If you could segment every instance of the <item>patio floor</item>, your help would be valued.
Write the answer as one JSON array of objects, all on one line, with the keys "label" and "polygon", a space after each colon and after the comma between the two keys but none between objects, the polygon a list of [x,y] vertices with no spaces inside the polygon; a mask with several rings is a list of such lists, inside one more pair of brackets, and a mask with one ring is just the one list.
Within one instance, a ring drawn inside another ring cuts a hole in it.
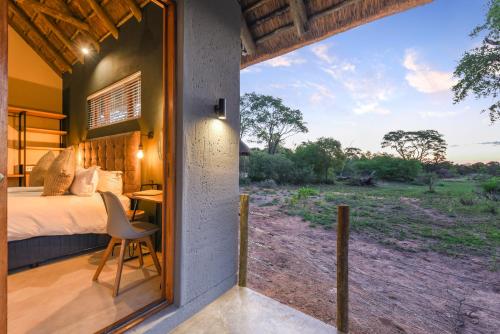
[{"label": "patio floor", "polygon": [[290,307],[247,288],[234,287],[208,306],[173,330],[172,334],[190,334],[194,333],[205,334],[251,334],[257,333],[290,334],[298,333],[303,334],[338,334],[337,330],[333,327]]}]

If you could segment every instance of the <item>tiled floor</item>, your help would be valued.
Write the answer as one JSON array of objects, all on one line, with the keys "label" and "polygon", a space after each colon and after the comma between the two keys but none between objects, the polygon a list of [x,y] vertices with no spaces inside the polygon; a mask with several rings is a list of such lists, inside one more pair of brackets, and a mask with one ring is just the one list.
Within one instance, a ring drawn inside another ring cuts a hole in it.
[{"label": "tiled floor", "polygon": [[92,254],[80,256],[16,273],[8,276],[8,318],[9,334],[17,334],[28,333],[32,334],[81,333],[92,333],[109,325],[138,309],[160,298],[160,278],[155,270],[150,255],[144,257],[145,267],[139,268],[137,259],[126,261],[123,271],[120,293],[116,298],[112,298],[112,288],[116,272],[116,262],[115,258],[108,261],[101,274],[98,282],[93,282],[92,277],[101,257],[102,251]]},{"label": "tiled floor", "polygon": [[173,334],[265,334],[336,334],[337,332],[335,328],[305,314],[249,289],[235,287],[175,329]]}]

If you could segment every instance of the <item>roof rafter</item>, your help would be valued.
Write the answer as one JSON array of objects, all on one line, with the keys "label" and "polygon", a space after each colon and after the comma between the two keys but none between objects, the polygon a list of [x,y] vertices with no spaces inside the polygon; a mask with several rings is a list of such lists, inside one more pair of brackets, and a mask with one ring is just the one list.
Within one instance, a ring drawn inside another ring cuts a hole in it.
[{"label": "roof rafter", "polygon": [[[72,72],[71,64],[63,57],[59,53],[58,51],[37,27],[33,23],[29,17],[17,7],[13,0],[8,0],[9,9],[25,26],[29,27],[29,31],[27,33],[15,25],[12,26],[16,28],[16,30],[33,49],[60,75],[64,71]],[[54,64],[54,60],[48,59],[48,57],[41,51],[40,47],[35,45],[29,36],[30,33],[34,34],[36,38],[40,40],[44,48],[50,51],[54,58],[56,62],[63,65],[62,68]]]},{"label": "roof rafter", "polygon": [[32,0],[16,0],[17,3],[29,6],[38,11],[53,17],[62,21],[64,21],[76,27],[81,30],[90,31],[90,27],[88,23],[84,22],[77,18],[73,16],[62,13],[57,9],[48,6],[39,2]]},{"label": "roof rafter", "polygon": [[125,0],[125,1],[130,9],[134,16],[137,20],[139,23],[142,19],[142,12],[140,8],[135,1],[136,0]]},{"label": "roof rafter", "polygon": [[241,20],[240,37],[242,43],[247,53],[251,55],[255,53],[256,51],[256,45],[249,29],[245,18],[242,12],[241,16]]},{"label": "roof rafter", "polygon": [[297,29],[298,36],[302,36],[307,30],[307,25],[308,21],[306,9],[305,5],[303,0],[288,0],[290,6],[290,10],[293,21]]},{"label": "roof rafter", "polygon": [[255,10],[257,8],[262,6],[271,1],[272,0],[258,0],[253,4],[243,9],[243,13],[246,14],[251,11]]},{"label": "roof rafter", "polygon": [[[356,3],[364,1],[365,0],[345,0],[342,2],[334,5],[324,10],[313,15],[309,19],[309,23],[322,18],[328,16],[341,10],[348,6],[352,5]],[[256,44],[260,44],[264,43],[268,41],[274,37],[282,33],[287,32],[296,27],[296,24],[288,24],[274,30],[267,34],[260,37],[256,40]]]},{"label": "roof rafter", "polygon": [[98,4],[96,0],[87,0],[88,3],[95,13],[105,25],[115,39],[118,39],[119,33],[117,28],[108,14],[101,6],[102,5]]},{"label": "roof rafter", "polygon": [[52,20],[45,15],[46,14],[40,13],[41,17],[43,17],[49,28],[56,36],[65,46],[65,47],[71,51],[78,60],[79,62],[83,64],[84,62],[84,58],[80,51],[75,44],[71,41],[69,37],[64,34],[52,21],[50,21]]}]

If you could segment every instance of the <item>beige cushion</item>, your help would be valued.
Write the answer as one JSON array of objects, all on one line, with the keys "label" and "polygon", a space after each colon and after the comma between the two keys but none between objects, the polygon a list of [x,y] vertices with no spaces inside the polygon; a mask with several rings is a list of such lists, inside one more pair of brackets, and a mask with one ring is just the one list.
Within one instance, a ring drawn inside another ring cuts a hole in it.
[{"label": "beige cushion", "polygon": [[87,169],[81,167],[77,167],[74,179],[70,189],[71,194],[78,196],[92,196],[95,192],[97,188],[98,184],[98,171],[99,167],[95,166]]},{"label": "beige cushion", "polygon": [[123,194],[123,171],[105,171],[99,169],[98,174],[99,172],[99,180],[97,188],[97,191],[102,192],[111,192],[118,196]]},{"label": "beige cushion", "polygon": [[33,168],[30,174],[30,186],[34,187],[37,186],[43,186],[45,177],[49,168],[55,159],[55,155],[51,150],[41,157]]},{"label": "beige cushion", "polygon": [[43,196],[52,196],[63,195],[70,187],[74,179],[76,162],[73,148],[68,148],[61,152],[49,168],[49,169],[44,181],[44,187]]}]

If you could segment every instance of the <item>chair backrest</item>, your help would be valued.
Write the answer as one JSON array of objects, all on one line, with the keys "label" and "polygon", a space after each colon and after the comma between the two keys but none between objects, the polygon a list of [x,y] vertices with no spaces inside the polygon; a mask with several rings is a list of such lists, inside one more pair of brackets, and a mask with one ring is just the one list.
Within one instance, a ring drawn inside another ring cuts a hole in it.
[{"label": "chair backrest", "polygon": [[110,192],[102,192],[101,195],[104,201],[104,202],[108,216],[107,223],[107,233],[113,237],[124,239],[128,239],[132,235],[136,233],[133,229],[128,218],[126,213],[118,197],[114,194]]}]

